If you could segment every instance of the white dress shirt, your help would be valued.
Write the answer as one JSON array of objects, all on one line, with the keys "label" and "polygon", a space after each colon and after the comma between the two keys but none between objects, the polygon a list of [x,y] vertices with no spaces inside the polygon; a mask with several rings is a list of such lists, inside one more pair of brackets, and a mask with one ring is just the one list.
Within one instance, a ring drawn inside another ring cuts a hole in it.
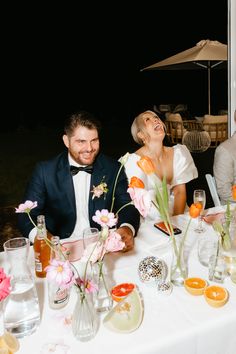
[{"label": "white dress shirt", "polygon": [[[76,209],[76,220],[79,220],[80,223],[76,222],[75,227],[70,237],[70,238],[79,239],[83,237],[83,230],[88,227],[90,227],[89,220],[88,202],[89,198],[90,188],[91,174],[81,171],[72,177],[74,186],[75,193]],[[69,154],[69,164],[78,167],[86,167],[81,165],[80,165],[73,160]]]}]

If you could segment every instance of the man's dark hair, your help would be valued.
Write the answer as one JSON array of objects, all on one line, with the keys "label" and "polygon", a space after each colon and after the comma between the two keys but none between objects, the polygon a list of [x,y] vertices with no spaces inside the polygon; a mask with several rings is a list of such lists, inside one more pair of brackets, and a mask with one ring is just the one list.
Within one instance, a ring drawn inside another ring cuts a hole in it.
[{"label": "man's dark hair", "polygon": [[64,131],[66,135],[71,136],[72,136],[75,129],[79,126],[83,126],[89,129],[95,129],[100,133],[101,128],[101,124],[99,120],[97,120],[93,114],[89,112],[85,111],[79,111],[75,113],[74,113],[66,119],[64,127]]}]

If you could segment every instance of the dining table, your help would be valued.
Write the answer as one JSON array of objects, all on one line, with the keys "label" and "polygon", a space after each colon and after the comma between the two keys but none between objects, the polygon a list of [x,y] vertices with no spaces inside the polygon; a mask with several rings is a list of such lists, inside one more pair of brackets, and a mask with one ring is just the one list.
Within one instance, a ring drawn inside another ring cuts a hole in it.
[{"label": "dining table", "polygon": [[[135,240],[134,249],[128,252],[113,252],[105,255],[105,263],[114,285],[127,282],[135,284],[142,298],[143,314],[141,325],[133,331],[128,333],[119,333],[104,326],[103,320],[107,313],[99,313],[99,328],[94,338],[86,342],[81,342],[73,335],[70,321],[76,301],[76,291],[72,288],[69,302],[64,308],[55,310],[49,307],[47,284],[47,279],[34,278],[39,300],[41,315],[41,323],[35,333],[19,339],[20,347],[17,354],[43,354],[47,353],[66,354],[112,354],[126,353],[133,354],[236,354],[236,285],[229,276],[225,278],[224,283],[220,285],[226,288],[229,294],[229,299],[225,305],[217,308],[209,305],[203,295],[195,296],[186,291],[184,286],[174,286],[170,293],[159,293],[156,282],[144,282],[139,275],[139,265],[146,257],[153,256],[165,261],[168,269],[167,280],[169,279],[173,247],[171,238],[155,228],[151,221],[143,221]],[[198,259],[197,246],[199,237],[218,238],[211,224],[204,222],[205,232],[200,235],[194,231],[198,220],[192,218],[185,242],[188,252],[188,277],[199,277],[205,279],[209,285],[219,285],[219,284],[209,280],[208,273],[208,267],[201,264]],[[182,235],[190,218],[187,212],[172,218],[172,223],[182,230]],[[0,266],[7,270],[7,260],[2,251],[0,257]],[[34,258],[32,245],[28,261],[34,274]],[[214,213],[214,208],[210,211]]]}]

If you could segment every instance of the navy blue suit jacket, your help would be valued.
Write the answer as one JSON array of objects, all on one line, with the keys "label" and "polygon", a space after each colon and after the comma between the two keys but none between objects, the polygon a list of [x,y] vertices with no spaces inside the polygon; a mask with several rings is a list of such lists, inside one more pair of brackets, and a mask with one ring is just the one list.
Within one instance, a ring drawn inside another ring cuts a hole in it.
[{"label": "navy blue suit jacket", "polygon": [[[29,200],[38,202],[38,207],[31,210],[31,215],[35,222],[37,215],[41,214],[45,215],[47,229],[54,235],[59,235],[61,239],[69,237],[72,233],[74,229],[76,221],[76,208],[74,187],[68,160],[68,152],[66,151],[50,160],[39,162],[34,169],[32,176],[27,186],[23,202]],[[110,211],[112,200],[112,192],[115,181],[120,165],[118,161],[100,153],[95,160],[93,172],[91,176],[91,181],[90,190],[95,186],[99,185],[102,180],[106,183],[109,190],[104,199],[104,194],[99,198],[92,199],[92,193],[89,194],[89,216],[90,226],[100,228],[100,226],[92,220],[92,216],[95,215],[96,210],[108,209]],[[119,208],[127,203],[131,200],[127,192],[128,184],[128,180],[123,168],[117,183],[113,213],[117,212]],[[132,225],[137,233],[139,225],[140,219],[139,211],[132,205],[130,205],[119,212],[117,227],[123,223],[128,223]],[[19,229],[26,238],[33,226],[25,212],[18,214],[18,221]]]}]

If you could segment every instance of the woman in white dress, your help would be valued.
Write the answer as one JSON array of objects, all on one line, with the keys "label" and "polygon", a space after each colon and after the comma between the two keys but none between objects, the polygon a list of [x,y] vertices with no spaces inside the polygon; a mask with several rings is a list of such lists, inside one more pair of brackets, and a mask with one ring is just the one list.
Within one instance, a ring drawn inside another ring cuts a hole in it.
[{"label": "woman in white dress", "polygon": [[[135,142],[142,146],[138,150],[130,154],[128,160],[125,165],[126,172],[129,180],[134,176],[138,177],[144,182],[146,191],[148,189],[154,198],[154,185],[150,178],[141,170],[137,164],[137,161],[144,156],[148,156],[152,161],[155,167],[155,171],[156,175],[160,181],[166,176],[168,190],[170,195],[170,211],[172,215],[176,215],[184,213],[186,205],[186,183],[198,177],[198,172],[191,155],[189,151],[185,145],[178,144],[171,147],[163,146],[163,140],[165,136],[165,125],[156,114],[155,112],[148,110],[136,116],[131,127],[131,133]],[[146,219],[150,219],[154,221],[159,220],[159,215],[157,210],[153,205]]]}]

